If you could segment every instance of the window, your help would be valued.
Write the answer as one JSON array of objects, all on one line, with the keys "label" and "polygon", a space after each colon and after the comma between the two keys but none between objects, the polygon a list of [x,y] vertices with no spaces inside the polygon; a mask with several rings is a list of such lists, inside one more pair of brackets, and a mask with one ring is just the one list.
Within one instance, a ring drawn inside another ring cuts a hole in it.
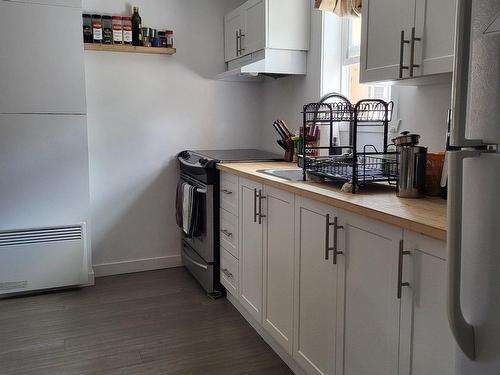
[{"label": "window", "polygon": [[345,95],[354,103],[362,99],[371,98],[383,99],[387,101],[391,100],[391,90],[390,86],[382,85],[364,85],[359,83],[360,75],[360,56],[361,34],[361,17],[356,18],[347,18],[342,20],[342,67],[341,92]]}]

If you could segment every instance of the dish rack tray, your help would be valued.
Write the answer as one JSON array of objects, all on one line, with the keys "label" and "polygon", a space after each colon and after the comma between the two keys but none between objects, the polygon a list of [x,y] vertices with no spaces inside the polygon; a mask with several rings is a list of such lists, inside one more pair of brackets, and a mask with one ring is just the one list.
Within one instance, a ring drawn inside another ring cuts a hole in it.
[{"label": "dish rack tray", "polygon": [[[301,140],[301,147],[302,161],[298,160],[303,170],[303,179],[306,180],[308,175],[313,175],[322,179],[342,181],[352,183],[352,193],[356,193],[356,186],[363,186],[369,183],[376,182],[396,183],[398,179],[398,160],[396,152],[388,152],[388,133],[389,123],[392,118],[394,103],[376,99],[363,99],[353,105],[345,96],[335,93],[324,96],[320,102],[306,104],[303,109],[303,128]],[[361,152],[358,146],[358,129],[363,126],[380,126],[384,128],[381,134],[383,138],[383,149],[379,152],[374,145],[364,145]],[[325,146],[310,146],[307,141],[307,134],[312,134],[316,126],[330,126],[330,132],[329,144]],[[349,133],[349,144],[337,144],[333,136],[333,127],[335,123],[348,123]],[[315,151],[320,154],[320,150],[327,151],[328,155],[311,156]]]}]

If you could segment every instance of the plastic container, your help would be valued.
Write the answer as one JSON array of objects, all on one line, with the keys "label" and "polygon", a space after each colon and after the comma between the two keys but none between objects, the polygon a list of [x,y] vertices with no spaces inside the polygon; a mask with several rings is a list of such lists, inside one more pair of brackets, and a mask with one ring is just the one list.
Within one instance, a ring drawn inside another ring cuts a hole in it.
[{"label": "plastic container", "polygon": [[132,37],[132,24],[131,17],[122,17],[123,37],[123,44],[128,45],[132,45],[133,38]]},{"label": "plastic container", "polygon": [[113,44],[123,44],[123,30],[122,17],[120,16],[113,16],[112,19],[113,40]]}]

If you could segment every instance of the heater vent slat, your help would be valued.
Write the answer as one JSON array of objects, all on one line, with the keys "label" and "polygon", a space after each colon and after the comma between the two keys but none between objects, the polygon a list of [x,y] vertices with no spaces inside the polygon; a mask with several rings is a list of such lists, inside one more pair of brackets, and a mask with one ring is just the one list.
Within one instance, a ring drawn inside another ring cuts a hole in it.
[{"label": "heater vent slat", "polygon": [[21,230],[7,231],[0,232],[0,248],[10,246],[24,245],[37,243],[39,244],[43,243],[56,242],[80,240],[83,238],[83,228],[80,226],[72,226],[70,227],[59,227],[45,228]]}]

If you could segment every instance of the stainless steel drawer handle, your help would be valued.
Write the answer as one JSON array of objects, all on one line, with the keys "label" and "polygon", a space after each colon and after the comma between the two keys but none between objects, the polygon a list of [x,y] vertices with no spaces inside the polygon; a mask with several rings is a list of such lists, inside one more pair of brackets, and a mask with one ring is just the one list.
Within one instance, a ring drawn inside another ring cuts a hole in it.
[{"label": "stainless steel drawer handle", "polygon": [[221,232],[225,235],[229,237],[232,237],[233,235],[232,233],[225,229],[222,229]]},{"label": "stainless steel drawer handle", "polygon": [[404,251],[404,244],[403,240],[400,240],[399,245],[399,249],[398,270],[397,291],[397,298],[401,300],[402,294],[402,287],[407,287],[411,285],[407,282],[403,282],[402,277],[403,279],[403,268],[404,256],[407,255],[411,255],[411,251]]},{"label": "stainless steel drawer handle", "polygon": [[400,54],[399,73],[399,78],[403,78],[403,70],[407,70],[410,68],[409,67],[404,65],[404,54],[405,44],[409,44],[411,42],[410,41],[405,39],[405,34],[404,30],[401,31],[400,50]]},{"label": "stainless steel drawer handle", "polygon": [[338,217],[336,217],[335,216],[333,225],[334,227],[334,238],[333,257],[333,264],[336,265],[337,263],[337,259],[338,255],[340,255],[344,254],[343,252],[338,250],[338,230],[340,229],[341,230],[345,228],[341,225],[338,225]]},{"label": "stainless steel drawer handle", "polygon": [[227,277],[232,279],[234,276],[228,269],[224,268],[221,269],[221,270]]},{"label": "stainless steel drawer handle", "polygon": [[233,192],[229,190],[225,189],[223,189],[222,192],[223,193],[227,195],[229,195],[233,194]]}]

